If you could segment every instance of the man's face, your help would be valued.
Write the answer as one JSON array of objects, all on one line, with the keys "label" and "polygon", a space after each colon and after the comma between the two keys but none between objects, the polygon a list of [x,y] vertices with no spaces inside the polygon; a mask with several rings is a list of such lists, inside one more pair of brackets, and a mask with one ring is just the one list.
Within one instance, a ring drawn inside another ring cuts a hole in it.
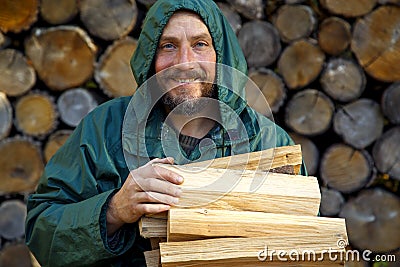
[{"label": "man's face", "polygon": [[178,11],[172,16],[164,29],[160,39],[155,60],[155,70],[157,74],[157,79],[163,90],[166,92],[162,99],[164,104],[171,110],[180,104],[184,114],[191,115],[197,112],[199,102],[195,100],[203,97],[211,97],[213,94],[213,83],[215,79],[215,71],[216,53],[212,43],[212,38],[207,27],[203,22],[199,16],[193,13],[182,11]]}]

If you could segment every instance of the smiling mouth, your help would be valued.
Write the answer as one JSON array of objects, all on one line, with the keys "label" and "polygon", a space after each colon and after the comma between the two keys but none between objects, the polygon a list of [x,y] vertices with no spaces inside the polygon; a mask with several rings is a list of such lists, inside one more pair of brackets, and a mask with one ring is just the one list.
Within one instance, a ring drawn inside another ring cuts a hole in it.
[{"label": "smiling mouth", "polygon": [[197,78],[187,78],[183,79],[179,78],[173,78],[174,81],[180,83],[191,83],[197,80]]}]

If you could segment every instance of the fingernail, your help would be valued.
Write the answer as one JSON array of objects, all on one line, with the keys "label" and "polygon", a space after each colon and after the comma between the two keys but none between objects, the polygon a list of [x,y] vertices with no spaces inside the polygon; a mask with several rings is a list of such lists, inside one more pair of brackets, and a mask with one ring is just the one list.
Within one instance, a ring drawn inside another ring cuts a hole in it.
[{"label": "fingernail", "polygon": [[172,203],[173,201],[174,206],[175,205],[179,203],[179,198],[173,198]]},{"label": "fingernail", "polygon": [[183,192],[182,189],[178,188],[176,191],[175,195],[178,197],[180,197],[181,196]]},{"label": "fingernail", "polygon": [[182,183],[184,181],[183,177],[179,176],[178,175],[176,179],[178,183]]}]

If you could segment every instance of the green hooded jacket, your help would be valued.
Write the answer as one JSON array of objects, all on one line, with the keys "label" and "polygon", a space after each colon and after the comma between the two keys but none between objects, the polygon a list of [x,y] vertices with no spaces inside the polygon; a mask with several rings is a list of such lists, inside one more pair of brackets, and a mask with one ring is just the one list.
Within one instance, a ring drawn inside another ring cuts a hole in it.
[{"label": "green hooded jacket", "polygon": [[[161,33],[168,20],[175,11],[182,9],[190,10],[199,14],[209,29],[217,55],[217,63],[224,64],[232,67],[244,76],[248,72],[245,59],[236,37],[229,24],[213,1],[209,0],[158,0],[149,11],[145,19],[136,51],[131,61],[132,70],[139,86],[144,85],[133,96],[114,99],[101,105],[84,118],[67,141],[57,152],[47,164],[36,191],[29,197],[26,224],[26,243],[42,266],[146,266],[142,252],[150,249],[150,243],[139,235],[137,223],[124,225],[118,232],[116,242],[109,242],[106,232],[106,209],[111,198],[123,184],[130,170],[142,165],[152,158],[182,154],[179,147],[170,144],[176,144],[176,135],[161,130],[169,128],[162,123],[165,116],[163,109],[156,105],[151,105],[152,101],[146,80],[154,73],[153,62]],[[227,75],[219,69],[216,73],[220,83],[236,89],[230,91],[224,86],[218,86],[218,99],[221,103],[222,127],[214,127],[207,136],[214,142],[203,144],[202,148],[197,147],[189,156],[189,160],[203,159],[226,156],[236,153],[255,151],[277,146],[293,145],[291,138],[279,127],[247,106],[243,99],[245,79],[241,79],[240,74]],[[184,157],[175,156],[175,162],[181,164],[187,162]],[[238,117],[242,123],[241,127],[236,121]],[[165,133],[165,137],[162,142],[161,135]],[[229,113],[226,109],[235,111]]]}]

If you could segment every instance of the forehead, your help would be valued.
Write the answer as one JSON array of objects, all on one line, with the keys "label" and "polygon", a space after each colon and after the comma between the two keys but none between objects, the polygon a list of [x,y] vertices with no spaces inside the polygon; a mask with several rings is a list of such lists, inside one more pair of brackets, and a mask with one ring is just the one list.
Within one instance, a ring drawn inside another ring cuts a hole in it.
[{"label": "forehead", "polygon": [[169,20],[164,29],[162,35],[177,32],[181,32],[181,31],[197,33],[198,32],[210,34],[206,25],[203,21],[201,17],[197,14],[193,12],[183,10],[179,10],[174,13]]}]

